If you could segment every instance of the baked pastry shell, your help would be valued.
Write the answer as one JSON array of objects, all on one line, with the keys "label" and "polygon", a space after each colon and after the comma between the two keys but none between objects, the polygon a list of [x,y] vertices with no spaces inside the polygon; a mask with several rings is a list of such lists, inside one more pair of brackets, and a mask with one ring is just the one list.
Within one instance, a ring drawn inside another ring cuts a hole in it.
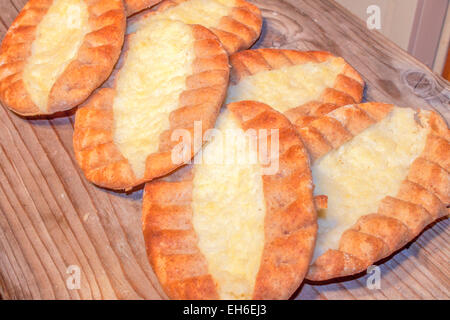
[{"label": "baked pastry shell", "polygon": [[[330,249],[313,261],[306,278],[313,281],[323,281],[331,279],[360,273],[378,261],[387,257],[397,251],[420,234],[429,224],[449,214],[450,194],[450,133],[444,119],[434,111],[426,115],[424,111],[418,110],[418,120],[423,125],[427,125],[430,129],[423,152],[412,164],[409,170],[407,178],[402,182],[398,194],[394,197],[387,196],[382,200],[376,213],[369,212],[365,215],[359,218],[353,226],[344,232],[340,239],[338,251]],[[372,125],[384,119],[393,109],[394,105],[379,103],[366,103],[336,109],[332,115],[321,117],[298,131],[313,161],[322,157],[332,150],[337,148]]]},{"label": "baked pastry shell", "polygon": [[[274,175],[263,175],[263,188],[266,206],[264,225],[265,240],[260,267],[256,278],[253,299],[288,299],[300,285],[305,275],[311,259],[317,231],[316,212],[313,197],[313,187],[308,155],[292,124],[284,116],[268,106],[254,101],[244,101],[228,105],[228,109],[236,116],[244,131],[251,129],[279,129],[279,172]],[[192,224],[192,196],[194,172],[191,166],[185,166],[166,178],[154,181],[146,184],[143,200],[143,214],[142,218],[144,237],[149,260],[167,295],[173,299],[219,299],[218,292],[213,278],[208,272],[208,263],[196,244],[198,239]]]},{"label": "baked pastry shell", "polygon": [[86,1],[89,12],[89,23],[91,30],[84,38],[75,58],[69,64],[54,84],[49,94],[49,98],[46,112],[41,111],[32,100],[23,80],[23,72],[28,58],[32,53],[32,44],[35,39],[37,27],[52,4],[52,0],[30,0],[24,7],[12,24],[5,37],[0,48],[0,100],[10,109],[19,115],[28,116],[33,116],[45,114],[52,114],[71,109],[83,102],[109,77],[120,54],[124,39],[126,23],[124,7],[121,0],[101,1],[103,0]]},{"label": "baked pastry shell", "polygon": [[[226,94],[229,78],[228,56],[215,35],[207,29],[199,25],[191,25],[195,41],[194,45],[195,57],[192,67],[194,72],[186,80],[186,90],[182,92],[179,98],[179,107],[169,115],[170,128],[161,134],[159,141],[159,152],[147,156],[144,176],[140,178],[136,177],[129,162],[118,149],[114,142],[114,124],[113,103],[115,95],[115,80],[126,57],[129,35],[125,41],[124,50],[115,71],[102,88],[96,91],[88,101],[78,109],[76,116],[73,143],[76,159],[88,180],[102,187],[118,190],[129,190],[155,178],[168,174],[182,165],[173,163],[172,158],[172,150],[179,142],[170,140],[171,134],[174,130],[183,129],[190,131],[192,142],[194,131],[194,122],[201,121],[203,132],[213,127]],[[199,146],[193,144],[191,151],[191,157],[199,151]]]}]

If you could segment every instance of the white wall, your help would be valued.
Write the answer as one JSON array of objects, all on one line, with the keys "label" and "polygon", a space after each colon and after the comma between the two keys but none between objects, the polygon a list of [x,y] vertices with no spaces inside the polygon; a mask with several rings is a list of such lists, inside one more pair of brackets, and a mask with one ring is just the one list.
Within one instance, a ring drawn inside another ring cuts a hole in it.
[{"label": "white wall", "polygon": [[371,5],[378,5],[381,10],[381,28],[380,32],[386,36],[405,50],[408,50],[409,42],[413,27],[416,10],[418,4],[418,0],[335,0],[339,3],[351,11],[365,21],[368,19],[367,8]]},{"label": "white wall", "polygon": [[441,37],[436,58],[433,69],[436,72],[440,74],[444,71],[444,69],[448,53],[448,49],[450,45],[450,5],[447,10],[446,18]]}]

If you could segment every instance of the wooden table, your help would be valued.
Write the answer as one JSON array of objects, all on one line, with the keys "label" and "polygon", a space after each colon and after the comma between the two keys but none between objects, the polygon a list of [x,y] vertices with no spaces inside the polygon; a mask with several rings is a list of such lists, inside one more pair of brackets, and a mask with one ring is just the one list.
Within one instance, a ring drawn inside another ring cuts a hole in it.
[{"label": "wooden table", "polygon": [[[109,298],[132,299],[138,298],[157,299],[164,296],[147,261],[140,224],[142,191],[131,194],[120,194],[97,188],[86,181],[75,162],[72,147],[73,116],[47,120],[25,120],[0,107],[0,293],[4,298],[17,299],[23,298],[50,299],[56,298],[91,299]],[[365,98],[371,101],[391,102],[402,106],[423,107],[432,106],[450,120],[450,86],[447,82],[377,32],[368,31],[364,23],[333,1],[323,0],[253,0],[262,10],[265,18],[264,31],[256,47],[292,48],[306,50],[327,50],[344,57],[363,75],[367,83]],[[450,299],[449,243],[450,223],[445,219],[431,226],[414,242],[381,265],[381,290],[369,290],[366,285],[367,275],[343,281],[320,285],[303,284],[296,295],[296,299]],[[0,6],[0,39],[26,0],[2,0]],[[81,289],[69,290],[65,284],[69,276],[67,270],[70,265],[80,266],[81,274]]]}]

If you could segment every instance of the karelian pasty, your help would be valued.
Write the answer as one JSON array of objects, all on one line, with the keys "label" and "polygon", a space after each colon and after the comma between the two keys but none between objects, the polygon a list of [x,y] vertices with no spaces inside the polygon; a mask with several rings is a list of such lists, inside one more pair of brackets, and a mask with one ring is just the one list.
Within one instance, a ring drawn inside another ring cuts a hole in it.
[{"label": "karelian pasty", "polygon": [[450,133],[444,120],[435,112],[396,107],[392,105],[379,103],[368,103],[364,104],[344,106],[298,130],[313,160],[312,170],[316,194],[328,196],[328,208],[320,210],[318,214],[319,229],[313,262],[307,277],[311,280],[323,280],[350,275],[363,271],[369,266],[393,253],[420,234],[427,225],[449,213],[450,195]]},{"label": "karelian pasty", "polygon": [[[172,20],[153,19],[154,15],[145,15],[129,23],[124,53],[116,70],[103,88],[99,90],[77,111],[73,141],[76,157],[88,180],[106,188],[128,190],[138,185],[169,173],[184,164],[173,159],[173,155],[178,152],[185,153],[184,147],[173,153],[175,147],[180,147],[180,138],[178,132],[187,133],[193,137],[197,122],[201,124],[199,135],[213,127],[224,99],[229,78],[228,56],[215,35],[203,26],[186,24]],[[189,160],[202,146],[201,140],[199,144],[189,143]]]},{"label": "karelian pasty", "polygon": [[[314,246],[317,229],[312,180],[307,153],[292,124],[281,114],[261,103],[247,101],[230,104],[219,116],[215,132],[210,137],[210,141],[194,159],[194,163],[161,180],[156,180],[146,184],[143,203],[143,230],[149,260],[167,295],[173,299],[288,299],[300,285],[308,268]],[[267,157],[261,156],[261,150],[273,150],[266,153]]]}]

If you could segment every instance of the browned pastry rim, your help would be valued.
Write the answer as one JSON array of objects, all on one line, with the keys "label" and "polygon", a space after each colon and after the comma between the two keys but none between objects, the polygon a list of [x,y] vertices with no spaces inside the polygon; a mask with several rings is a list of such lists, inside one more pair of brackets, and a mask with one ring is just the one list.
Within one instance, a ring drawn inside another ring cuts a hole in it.
[{"label": "browned pastry rim", "polygon": [[[235,6],[231,11],[229,16],[222,17],[217,27],[213,28],[209,28],[220,40],[228,54],[232,54],[238,51],[247,49],[253,45],[260,35],[262,27],[262,16],[258,7],[244,0],[235,0]],[[172,7],[173,7],[190,0],[165,0],[155,7],[153,12],[162,12]],[[146,14],[145,10],[142,14]]]},{"label": "browned pastry rim", "polygon": [[124,0],[125,9],[127,17],[128,17],[145,9],[150,8],[161,2],[163,0]]},{"label": "browned pastry rim", "polygon": [[[436,112],[431,112],[428,121],[423,111],[419,111],[418,117],[423,125],[427,122],[430,130],[423,153],[411,164],[407,178],[403,181],[396,197],[385,197],[381,202],[377,213],[370,213],[359,218],[355,225],[343,233],[339,243],[339,250],[329,250],[315,260],[308,271],[307,279],[315,281],[321,281],[356,274],[365,270],[369,266],[395,252],[421,233],[426,226],[449,213],[447,207],[450,203],[450,133],[444,120]],[[384,119],[392,110],[395,106],[389,104],[375,103],[367,103],[339,108],[327,116],[321,117],[298,131],[300,135],[314,161],[322,157],[332,150],[337,148],[372,125]]]},{"label": "browned pastry rim", "polygon": [[[251,129],[279,129],[279,170],[276,175],[263,175],[263,188],[266,206],[266,214],[264,224],[265,240],[262,258],[253,293],[253,299],[288,299],[302,282],[311,259],[317,230],[316,215],[312,192],[313,188],[308,155],[295,129],[285,117],[265,104],[251,101],[245,101],[228,105],[228,109],[236,116],[244,131]],[[152,182],[146,184],[143,201],[143,231],[149,260],[167,295],[173,299],[219,299],[217,288],[212,275],[208,273],[207,261],[197,246],[198,239],[192,224],[192,197],[194,173],[191,166],[186,166],[165,179]]]},{"label": "browned pastry rim", "polygon": [[[364,81],[355,69],[345,62],[343,72],[336,77],[336,80],[332,88],[326,88],[318,101],[312,101],[292,109],[284,113],[297,128],[301,128],[317,118],[322,116],[341,106],[358,103],[363,99]],[[331,53],[318,51],[301,51],[278,49],[258,49],[239,52],[230,56],[230,60],[232,67],[230,80],[233,85],[237,84],[244,78],[261,72],[279,69],[286,66],[301,65],[307,63],[322,63],[332,58],[336,58]]]},{"label": "browned pastry rim", "polygon": [[[120,54],[125,32],[125,14],[122,0],[103,1],[99,0],[86,1],[89,12],[89,18],[90,32],[86,35],[76,56],[70,63],[56,81],[50,91],[46,114],[52,114],[57,112],[71,109],[86,100],[93,91],[97,88],[108,78]],[[31,50],[37,27],[52,4],[53,0],[30,0],[24,7],[9,29],[2,43],[0,50],[0,100],[15,113],[26,116],[44,114],[32,100],[26,88],[22,77],[26,61],[31,55]]]},{"label": "browned pastry rim", "polygon": [[[127,190],[158,177],[165,175],[178,168],[182,164],[174,164],[171,157],[173,147],[179,142],[170,140],[171,134],[176,129],[187,129],[193,138],[195,121],[201,121],[203,132],[213,127],[226,93],[229,77],[228,56],[215,35],[207,29],[198,25],[191,25],[195,41],[194,44],[195,58],[193,62],[193,74],[186,78],[186,90],[182,92],[179,98],[179,108],[170,113],[170,129],[162,133],[160,137],[159,152],[149,155],[146,160],[145,173],[143,178],[136,177],[128,161],[119,150],[113,141],[114,127],[113,102],[115,95],[115,77],[117,73],[115,71],[103,88],[99,89],[77,112],[76,116],[73,142],[76,158],[86,177],[90,181],[102,187],[119,190]],[[118,63],[118,73],[126,56],[126,48]],[[194,145],[190,152],[192,156],[198,151],[199,147]],[[124,42],[127,49],[128,36]]]}]

